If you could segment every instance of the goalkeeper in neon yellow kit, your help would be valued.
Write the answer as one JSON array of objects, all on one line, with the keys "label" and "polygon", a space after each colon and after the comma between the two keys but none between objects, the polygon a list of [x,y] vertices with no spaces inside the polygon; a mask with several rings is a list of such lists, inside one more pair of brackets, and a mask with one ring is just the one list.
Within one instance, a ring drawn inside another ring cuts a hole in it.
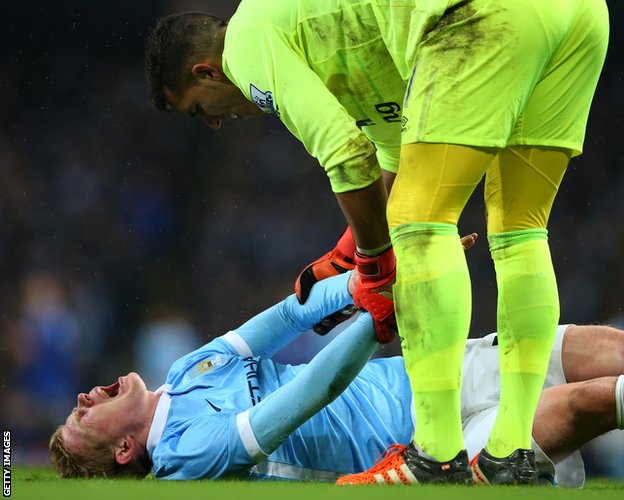
[{"label": "goalkeeper in neon yellow kit", "polygon": [[[394,297],[405,362],[414,395],[417,430],[412,444],[375,467],[409,482],[470,482],[472,475],[480,482],[534,484],[536,475],[530,444],[532,422],[558,320],[558,297],[545,230],[552,203],[570,157],[580,153],[590,104],[606,52],[608,16],[604,0],[298,0],[243,0],[229,23],[197,12],[163,18],[150,36],[146,56],[146,71],[153,105],[160,110],[178,110],[203,119],[210,126],[218,129],[223,121],[266,112],[276,114],[324,168],[354,236],[355,252],[347,234],[335,250],[309,267],[299,279],[299,287],[308,288],[316,280],[355,264],[362,275],[354,293],[354,303],[372,313],[379,341],[389,341],[395,328],[391,290],[397,265]],[[501,409],[486,448],[469,465],[461,434],[460,403],[461,359],[471,315],[469,275],[457,231],[458,218],[475,187],[485,174],[489,241],[499,286],[498,325],[501,347]],[[378,476],[366,473],[342,479],[342,484],[378,482]],[[401,165],[391,192],[385,222],[386,190]]]}]

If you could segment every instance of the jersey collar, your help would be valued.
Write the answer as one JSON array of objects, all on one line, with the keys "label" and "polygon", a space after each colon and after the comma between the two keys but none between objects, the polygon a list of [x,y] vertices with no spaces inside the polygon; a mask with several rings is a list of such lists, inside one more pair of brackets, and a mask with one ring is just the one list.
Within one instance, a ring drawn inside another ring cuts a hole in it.
[{"label": "jersey collar", "polygon": [[146,446],[147,453],[151,461],[153,452],[160,440],[164,432],[168,414],[171,403],[171,399],[167,392],[171,389],[171,384],[165,384],[155,391],[157,394],[161,394],[155,410],[153,418],[148,435]]}]

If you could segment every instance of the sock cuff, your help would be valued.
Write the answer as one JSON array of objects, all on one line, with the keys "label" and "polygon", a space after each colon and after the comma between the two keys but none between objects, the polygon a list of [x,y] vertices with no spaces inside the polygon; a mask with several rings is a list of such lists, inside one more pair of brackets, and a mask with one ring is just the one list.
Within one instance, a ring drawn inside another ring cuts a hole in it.
[{"label": "sock cuff", "polygon": [[618,429],[624,429],[624,375],[620,375],[616,381],[615,392],[616,419],[616,425]]},{"label": "sock cuff", "polygon": [[390,230],[390,234],[393,244],[398,239],[405,236],[418,234],[423,235],[431,235],[435,234],[440,235],[459,235],[457,226],[452,224],[436,223],[407,223],[409,224],[404,224],[394,227]]},{"label": "sock cuff", "polygon": [[548,231],[544,228],[536,228],[530,229],[489,234],[488,237],[489,246],[491,251],[497,250],[529,241],[534,240],[548,240]]}]

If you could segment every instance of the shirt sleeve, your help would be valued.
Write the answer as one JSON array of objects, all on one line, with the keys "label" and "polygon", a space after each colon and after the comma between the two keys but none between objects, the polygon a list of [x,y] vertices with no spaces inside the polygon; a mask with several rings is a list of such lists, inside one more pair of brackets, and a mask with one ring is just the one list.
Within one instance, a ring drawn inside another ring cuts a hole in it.
[{"label": "shirt sleeve", "polygon": [[284,442],[292,432],[324,407],[330,403],[350,384],[373,354],[378,345],[374,332],[372,319],[368,313],[363,313],[344,331],[329,344],[292,380],[267,397],[260,403],[249,410],[250,425],[257,445],[261,451],[268,455]]},{"label": "shirt sleeve", "polygon": [[333,191],[337,193],[364,188],[376,181],[381,175],[375,152],[375,146],[357,126],[355,120],[306,63],[304,54],[290,44],[286,35],[273,25],[259,24],[228,30],[223,60],[226,74],[245,95],[266,111],[277,114],[290,132],[302,141],[308,152],[316,158],[327,172]]},{"label": "shirt sleeve", "polygon": [[353,323],[318,354],[296,377],[250,409],[237,414],[216,414],[194,418],[183,426],[173,435],[169,435],[156,447],[152,456],[153,471],[155,478],[176,480],[209,479],[245,475],[248,468],[262,461],[284,442],[294,430],[338,396],[353,380],[369,359],[377,346],[372,319],[369,314],[363,313]]},{"label": "shirt sleeve", "polygon": [[305,304],[300,305],[294,294],[272,307],[257,315],[222,338],[234,346],[238,354],[244,356],[271,357],[300,334],[309,330],[325,317],[344,308],[352,303],[352,298],[348,291],[347,285],[351,273],[349,272],[323,280],[313,286],[309,297]]},{"label": "shirt sleeve", "polygon": [[219,337],[178,359],[169,370],[166,381],[171,384],[204,369],[222,364],[231,356],[249,356],[270,358],[299,335],[309,330],[324,318],[352,304],[352,298],[348,290],[348,281],[352,272],[348,272],[321,281],[313,286],[309,297],[304,305],[299,304],[294,294],[277,304],[257,315],[239,327]]}]

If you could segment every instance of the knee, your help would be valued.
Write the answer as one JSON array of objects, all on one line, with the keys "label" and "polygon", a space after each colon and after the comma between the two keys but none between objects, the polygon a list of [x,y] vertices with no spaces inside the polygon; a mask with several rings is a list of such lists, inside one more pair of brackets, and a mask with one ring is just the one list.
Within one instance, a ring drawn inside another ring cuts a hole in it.
[{"label": "knee", "polygon": [[624,373],[624,346],[620,343],[610,349],[601,356],[600,357],[602,368],[605,375],[618,375]]},{"label": "knee", "polygon": [[404,211],[399,208],[396,195],[394,195],[395,191],[392,191],[388,200],[386,210],[386,214],[389,230],[402,224],[406,223],[405,218]]},{"label": "knee", "polygon": [[605,350],[605,357],[609,357],[604,360],[604,366],[607,367],[608,371],[605,375],[618,375],[624,373],[624,331],[608,326],[604,326],[602,329],[603,336],[607,341],[611,339],[610,345]]},{"label": "knee", "polygon": [[390,193],[386,208],[386,215],[389,229],[407,224],[423,222],[428,222],[431,214],[431,201],[420,191],[418,186],[411,185],[402,179],[397,179]]},{"label": "knee", "polygon": [[444,200],[437,199],[425,191],[417,189],[409,189],[403,185],[399,185],[395,182],[388,201],[386,209],[386,214],[389,230],[405,224],[418,223],[428,223],[456,225],[464,205],[455,203],[444,204]]},{"label": "knee", "polygon": [[591,409],[591,399],[593,391],[593,384],[586,382],[582,382],[574,390],[569,393],[567,405],[570,414],[575,416],[580,417],[589,413]]},{"label": "knee", "polygon": [[578,383],[574,389],[568,394],[567,408],[572,419],[576,422],[580,424],[590,421],[595,422],[600,419],[601,415],[606,419],[612,418],[614,414],[615,379],[612,377],[607,377]]},{"label": "knee", "polygon": [[509,210],[505,207],[488,206],[486,211],[487,215],[487,230],[488,234],[492,234],[512,232],[527,230],[542,229],[546,229],[550,211],[550,207],[539,207],[530,209],[526,208],[518,211]]}]

